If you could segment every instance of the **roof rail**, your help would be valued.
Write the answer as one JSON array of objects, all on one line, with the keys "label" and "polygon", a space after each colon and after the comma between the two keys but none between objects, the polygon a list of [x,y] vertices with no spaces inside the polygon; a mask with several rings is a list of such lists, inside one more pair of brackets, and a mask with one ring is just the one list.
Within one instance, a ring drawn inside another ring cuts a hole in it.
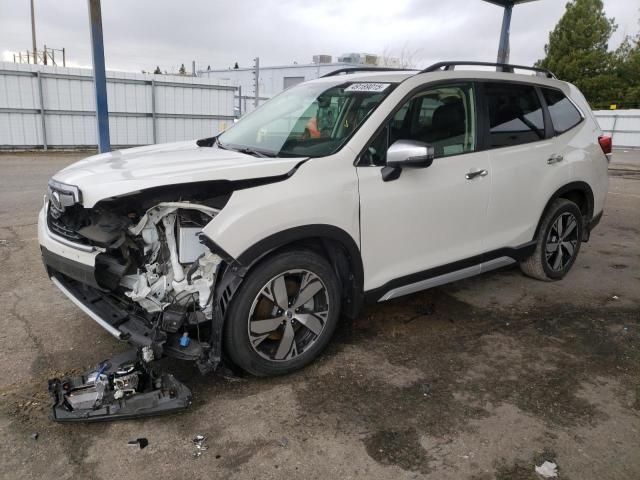
[{"label": "roof rail", "polygon": [[508,64],[502,63],[483,62],[471,61],[446,61],[442,62],[436,63],[424,69],[420,73],[432,72],[442,70],[454,70],[456,66],[487,66],[500,68],[503,72],[514,73],[514,69],[530,70],[538,73],[542,73],[549,78],[557,79],[557,77],[549,70],[542,68]]},{"label": "roof rail", "polygon": [[321,78],[336,76],[342,74],[347,74],[360,72],[375,71],[382,71],[380,72],[389,71],[418,71],[415,69],[404,68],[386,67],[348,67],[333,71],[320,77]]}]

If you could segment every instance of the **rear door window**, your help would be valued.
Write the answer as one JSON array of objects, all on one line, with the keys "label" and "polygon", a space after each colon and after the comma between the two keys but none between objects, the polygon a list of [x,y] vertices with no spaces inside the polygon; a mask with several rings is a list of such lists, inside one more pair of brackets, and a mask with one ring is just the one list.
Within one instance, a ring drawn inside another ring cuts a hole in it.
[{"label": "rear door window", "polygon": [[562,92],[553,89],[543,88],[542,90],[551,118],[555,134],[559,135],[569,130],[581,122],[582,118],[581,114],[574,105]]},{"label": "rear door window", "polygon": [[486,83],[485,88],[485,95],[489,117],[489,143],[491,148],[511,146],[538,141],[545,138],[545,131],[542,107],[535,88],[530,85],[525,85],[501,83]]}]

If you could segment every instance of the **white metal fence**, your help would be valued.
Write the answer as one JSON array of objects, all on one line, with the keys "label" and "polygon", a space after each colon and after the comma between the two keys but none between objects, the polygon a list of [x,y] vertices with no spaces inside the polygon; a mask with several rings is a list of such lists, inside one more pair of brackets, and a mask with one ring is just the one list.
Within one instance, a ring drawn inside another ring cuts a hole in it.
[{"label": "white metal fence", "polygon": [[614,148],[640,148],[640,109],[631,109],[629,110],[607,110],[593,111],[601,127],[604,132],[612,135]]},{"label": "white metal fence", "polygon": [[[115,148],[200,138],[217,134],[233,123],[236,87],[225,85],[222,81],[193,77],[167,76],[107,71],[107,87],[111,143]],[[91,70],[0,62],[0,149],[67,148],[95,147],[96,143],[95,104]]]}]

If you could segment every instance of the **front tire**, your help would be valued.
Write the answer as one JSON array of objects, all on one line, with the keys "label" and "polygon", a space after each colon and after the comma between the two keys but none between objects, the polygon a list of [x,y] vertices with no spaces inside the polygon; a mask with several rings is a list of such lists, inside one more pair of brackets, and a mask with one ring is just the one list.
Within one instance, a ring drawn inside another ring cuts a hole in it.
[{"label": "front tire", "polygon": [[528,276],[545,281],[560,280],[568,273],[575,261],[580,249],[583,233],[584,224],[582,214],[578,206],[569,200],[561,198],[554,200],[545,214],[539,229],[535,251],[529,258],[520,263],[521,270]]},{"label": "front tire", "polygon": [[295,250],[281,253],[265,260],[248,274],[231,303],[225,327],[225,348],[232,361],[247,372],[257,376],[271,376],[287,374],[306,366],[326,347],[334,331],[340,315],[340,284],[330,264],[321,256],[311,250]]}]

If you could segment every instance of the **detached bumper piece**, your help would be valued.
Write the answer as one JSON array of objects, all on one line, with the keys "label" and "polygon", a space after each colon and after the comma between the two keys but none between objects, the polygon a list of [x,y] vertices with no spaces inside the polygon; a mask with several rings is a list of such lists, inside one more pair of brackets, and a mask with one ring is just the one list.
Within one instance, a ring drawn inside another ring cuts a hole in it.
[{"label": "detached bumper piece", "polygon": [[171,374],[157,374],[142,358],[141,350],[132,350],[116,356],[101,363],[96,369],[83,375],[60,379],[49,379],[49,391],[54,400],[52,419],[58,422],[94,422],[136,418],[170,413],[185,409],[190,406],[192,398],[191,391]]}]

